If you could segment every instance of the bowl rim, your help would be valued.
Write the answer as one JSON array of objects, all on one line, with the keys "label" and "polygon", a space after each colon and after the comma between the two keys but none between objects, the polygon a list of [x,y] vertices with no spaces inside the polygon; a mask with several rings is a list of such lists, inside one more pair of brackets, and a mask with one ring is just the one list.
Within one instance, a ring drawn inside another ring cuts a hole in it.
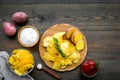
[{"label": "bowl rim", "polygon": [[[15,74],[19,76],[25,76],[29,74],[31,72],[32,72],[35,66],[35,60],[33,54],[28,50],[33,57],[34,63],[33,62],[33,67],[29,69],[27,73],[20,75],[19,75],[11,68],[11,64],[9,62],[9,58],[13,55],[11,54],[10,54],[7,60],[7,64],[10,70]],[[22,50],[26,50],[28,49],[24,49]],[[16,50],[15,48],[14,50]]]},{"label": "bowl rim", "polygon": [[[82,67],[81,70],[82,75],[84,75],[86,77],[91,78],[97,76],[98,72],[98,68],[95,74],[88,76],[90,75],[85,74],[82,70]],[[82,66],[84,62],[91,60],[95,62],[96,62],[96,59],[87,59],[83,61],[81,65]]]},{"label": "bowl rim", "polygon": [[[34,26],[30,25],[26,25],[21,28],[20,29],[18,32],[17,39],[18,37],[18,41],[22,46],[27,47],[31,47],[35,46],[38,42],[40,38],[40,33],[38,29]],[[37,33],[38,38],[36,42],[33,42],[35,43],[31,45],[27,45],[23,43],[20,39],[20,36],[21,32],[26,28],[30,28],[34,29]]]},{"label": "bowl rim", "polygon": [[97,76],[98,72],[97,72],[94,74],[90,76],[86,74],[82,71],[80,72],[86,77],[91,78]]}]

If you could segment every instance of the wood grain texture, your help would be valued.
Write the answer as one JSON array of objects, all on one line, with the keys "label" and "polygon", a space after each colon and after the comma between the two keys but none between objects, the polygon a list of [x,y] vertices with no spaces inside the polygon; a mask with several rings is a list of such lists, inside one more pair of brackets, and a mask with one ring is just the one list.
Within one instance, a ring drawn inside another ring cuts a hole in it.
[{"label": "wood grain texture", "polygon": [[[48,67],[52,68],[53,66],[53,62],[48,61],[44,60],[43,55],[44,57],[44,55],[47,51],[48,50],[44,47],[43,46],[43,42],[44,38],[48,36],[52,36],[56,33],[61,32],[65,32],[68,28],[73,27],[77,28],[74,26],[69,24],[63,23],[61,24],[56,24],[47,29],[42,36],[40,41],[39,46],[40,56],[41,58],[45,63]],[[87,54],[87,42],[85,37],[83,33],[82,37],[83,35],[83,41],[84,39],[85,46],[83,50],[79,51],[81,57],[79,62],[78,62],[74,64],[74,63],[71,65],[65,68],[56,70],[57,71],[61,71],[62,72],[66,71],[70,71],[78,67],[84,60]],[[81,30],[80,32],[82,33]]]},{"label": "wood grain texture", "polygon": [[120,3],[120,1],[118,0],[23,0],[25,1],[21,0],[17,1],[18,0],[10,0],[12,1],[8,0],[1,0],[0,3],[3,4],[67,4],[65,3],[70,4],[91,4],[89,3],[96,4],[113,4],[118,3],[116,4]]},{"label": "wood grain texture", "polygon": [[[99,74],[95,77],[91,79],[86,78],[82,76],[80,71],[80,67],[79,67],[72,71],[68,72],[62,73],[55,71],[54,72],[62,76],[62,80],[120,80],[120,60],[120,32],[120,4],[1,4],[0,7],[0,51],[4,50],[11,54],[12,50],[18,48],[24,48],[24,47],[19,44],[17,40],[17,34],[13,37],[9,37],[4,34],[2,26],[3,22],[8,21],[13,22],[11,19],[12,14],[17,11],[22,11],[26,12],[29,16],[29,20],[25,25],[29,24],[34,26],[37,27],[40,32],[41,37],[45,30],[46,30],[51,26],[58,23],[68,23],[73,25],[80,29],[86,37],[88,44],[88,53],[86,59],[92,59],[90,58],[101,61],[100,62],[100,67]],[[29,74],[36,80],[57,80],[45,72],[41,70],[42,71],[38,71],[35,66],[33,71]],[[26,49],[30,50],[35,58],[36,64],[41,63],[42,63],[44,67],[48,68],[43,62],[39,56],[39,44],[37,44],[37,45],[31,48],[25,48]],[[15,24],[17,28],[17,32],[21,27],[19,24],[19,26]],[[4,1],[6,0],[1,0]]]},{"label": "wood grain texture", "polygon": [[[107,4],[109,5],[103,4],[69,4],[56,4],[52,5],[52,4],[47,5],[39,4],[41,5],[38,4],[34,5],[10,5],[9,6],[7,5],[0,5],[0,9],[1,7],[2,11],[0,11],[0,17],[1,23],[5,21],[9,21],[12,22],[11,19],[12,14],[17,11],[22,11],[26,12],[29,16],[29,20],[28,24],[31,24],[37,26],[40,30],[41,28],[44,29],[40,31],[45,31],[48,27],[53,25],[57,23],[71,23],[72,25],[79,26],[77,27],[81,30],[98,31],[120,31],[119,23],[120,19],[120,12],[119,14],[120,9],[119,4]],[[8,12],[8,7],[9,9],[9,11]]]}]

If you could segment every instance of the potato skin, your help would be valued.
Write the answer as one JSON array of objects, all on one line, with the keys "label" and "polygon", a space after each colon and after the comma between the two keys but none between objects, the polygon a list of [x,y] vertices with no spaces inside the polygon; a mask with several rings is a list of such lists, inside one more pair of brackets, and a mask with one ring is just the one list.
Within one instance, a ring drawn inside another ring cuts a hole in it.
[{"label": "potato skin", "polygon": [[66,37],[69,38],[70,38],[76,29],[77,28],[71,27],[67,29],[66,32]]},{"label": "potato skin", "polygon": [[15,12],[12,16],[12,20],[17,24],[21,24],[25,23],[28,19],[28,15],[24,12]]},{"label": "potato skin", "polygon": [[16,28],[12,23],[8,22],[4,22],[3,24],[3,28],[4,32],[7,36],[12,36],[16,34]]}]

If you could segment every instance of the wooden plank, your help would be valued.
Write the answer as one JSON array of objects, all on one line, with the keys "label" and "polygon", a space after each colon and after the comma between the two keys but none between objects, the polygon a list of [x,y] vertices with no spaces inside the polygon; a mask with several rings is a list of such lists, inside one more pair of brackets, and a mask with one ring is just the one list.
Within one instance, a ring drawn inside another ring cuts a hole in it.
[{"label": "wooden plank", "polygon": [[[120,75],[120,69],[119,68],[120,64],[118,60],[99,60],[100,62],[99,67],[100,69],[98,75],[95,77],[91,79],[94,80],[110,80],[110,79],[114,80],[118,80]],[[74,70],[69,72],[61,73],[54,71],[56,73],[62,76],[62,80],[81,80],[79,79],[84,80],[89,80],[89,79],[81,75],[80,69],[81,69],[79,66],[78,68]],[[41,79],[49,80],[47,79],[53,80],[57,80],[55,79],[45,72],[41,70],[42,71],[38,71],[35,67],[35,71],[34,69],[35,72],[31,72],[30,75],[34,76],[36,80],[43,80]],[[36,61],[36,63],[39,63],[39,61]],[[43,66],[47,68],[49,67]],[[111,65],[114,64],[116,65]],[[71,75],[72,74],[74,75]],[[41,75],[43,76],[40,76]],[[47,76],[49,77],[46,77]]]},{"label": "wooden plank", "polygon": [[[0,5],[0,10],[3,10],[0,13],[0,19],[2,22],[7,21],[13,22],[11,20],[11,18],[12,14],[17,11],[24,11],[28,14],[30,18],[29,19],[29,23],[27,24],[32,24],[36,26],[39,26],[39,30],[41,27],[46,29],[47,28],[57,23],[69,23],[73,25],[78,26],[81,30],[100,31],[111,31],[109,30],[116,31],[120,31],[120,25],[119,23],[120,19],[119,14],[120,16],[119,10],[120,12],[120,5],[118,4],[107,4],[109,5],[103,4],[83,4],[61,4],[55,5],[57,4],[51,5],[52,4],[46,5],[42,5],[43,4],[39,5],[8,5]],[[9,12],[8,10],[9,7]],[[0,25],[2,25],[1,23]]]},{"label": "wooden plank", "polygon": [[37,3],[42,4],[65,4],[65,3],[69,4],[67,3],[72,4],[77,4],[75,3],[80,4],[92,4],[90,3],[95,4],[111,4],[120,3],[120,1],[118,0],[23,0],[25,1],[19,0],[20,1],[14,0],[9,1],[11,0],[1,0],[0,3],[1,4],[39,4]]},{"label": "wooden plank", "polygon": [[118,54],[120,56],[119,52],[120,53],[119,49],[120,51],[120,46],[119,48],[120,44],[120,32],[118,31],[83,31],[86,36],[88,43],[88,54],[87,58],[92,58],[94,57],[96,59],[111,59],[109,60],[114,59],[119,60]]},{"label": "wooden plank", "polygon": [[[119,56],[120,56],[119,52],[120,54],[120,32],[118,31],[81,31],[85,34],[88,44],[88,54],[87,58],[101,59],[105,59],[103,60],[107,59],[112,60],[110,59],[118,60],[120,59]],[[17,36],[16,36],[12,38],[7,37],[3,32],[0,32],[1,36],[0,37],[0,50],[5,50],[10,51],[6,49],[8,49],[13,50],[11,49],[18,48],[25,48],[23,47],[19,44],[17,40]],[[37,52],[35,53],[39,53],[38,49],[34,50]],[[38,47],[37,45],[36,48]],[[8,44],[9,42],[9,46]],[[38,57],[37,59],[39,59]]]},{"label": "wooden plank", "polygon": [[[8,21],[12,22],[11,17],[12,14],[17,11],[24,11],[30,16],[29,21],[25,24],[30,24],[35,26],[39,29],[41,36],[45,30],[51,26],[57,23],[69,23],[77,27],[83,32],[87,39],[88,45],[88,54],[86,58],[87,59],[91,59],[100,60],[100,70],[98,76],[95,77],[91,80],[119,80],[120,72],[119,65],[120,67],[120,57],[119,59],[120,53],[120,23],[119,25],[120,19],[120,4],[31,4],[23,5],[25,4],[19,5],[15,5],[17,4],[11,5],[7,4],[3,4],[0,7],[0,51],[4,50],[11,54],[12,50],[15,49],[20,48],[24,48],[30,50],[33,54],[35,58],[36,64],[41,63],[46,67],[44,63],[42,61],[39,56],[38,44],[34,47],[30,48],[26,48],[20,45],[17,40],[17,35],[11,38],[8,37],[4,34],[2,26],[3,22]],[[69,72],[61,73],[55,71],[53,71],[60,75],[64,78],[61,80],[86,80],[88,79],[82,76],[80,71],[80,67],[78,67],[78,68],[74,70]],[[36,80],[57,80],[51,76],[42,70],[43,71],[38,71],[35,66],[33,71],[29,74]],[[16,25],[18,31],[21,27],[23,26],[18,26]]]}]

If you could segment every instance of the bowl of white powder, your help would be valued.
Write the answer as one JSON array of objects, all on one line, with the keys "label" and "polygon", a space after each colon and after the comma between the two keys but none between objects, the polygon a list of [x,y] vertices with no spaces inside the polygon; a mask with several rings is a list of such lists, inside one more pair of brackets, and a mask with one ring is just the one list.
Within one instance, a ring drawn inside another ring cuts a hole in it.
[{"label": "bowl of white powder", "polygon": [[24,26],[19,30],[18,35],[18,40],[21,45],[25,47],[32,47],[38,43],[40,36],[39,30],[33,26],[29,25],[25,25],[27,26]]}]

